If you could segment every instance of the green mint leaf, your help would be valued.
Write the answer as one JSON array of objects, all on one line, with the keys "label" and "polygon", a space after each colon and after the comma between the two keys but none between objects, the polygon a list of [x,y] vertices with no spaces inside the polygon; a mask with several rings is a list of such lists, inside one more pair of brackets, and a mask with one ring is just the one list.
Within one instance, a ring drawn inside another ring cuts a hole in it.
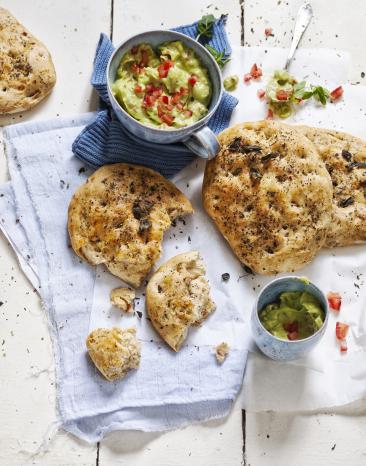
[{"label": "green mint leaf", "polygon": [[295,84],[293,88],[294,88],[294,93],[295,93],[299,91],[304,89],[306,85],[306,81],[302,81],[300,82]]},{"label": "green mint leaf", "polygon": [[230,58],[225,58],[225,52],[219,52],[215,49],[212,47],[208,45],[205,45],[206,48],[211,54],[212,55],[219,66],[221,68],[223,68],[225,64],[227,64],[230,60]]},{"label": "green mint leaf", "polygon": [[299,98],[302,100],[307,100],[313,96],[313,91],[307,91],[303,92],[301,97]]},{"label": "green mint leaf", "polygon": [[324,88],[320,86],[316,86],[315,88],[314,86],[313,93],[314,97],[318,102],[319,100],[321,104],[325,106],[327,102],[327,100],[329,96],[329,92]]},{"label": "green mint leaf", "polygon": [[198,23],[197,30],[198,30],[198,34],[196,37],[197,42],[201,36],[208,38],[212,38],[212,34],[213,34],[212,30],[215,23],[216,19],[211,13],[210,15],[206,15],[201,18]]}]

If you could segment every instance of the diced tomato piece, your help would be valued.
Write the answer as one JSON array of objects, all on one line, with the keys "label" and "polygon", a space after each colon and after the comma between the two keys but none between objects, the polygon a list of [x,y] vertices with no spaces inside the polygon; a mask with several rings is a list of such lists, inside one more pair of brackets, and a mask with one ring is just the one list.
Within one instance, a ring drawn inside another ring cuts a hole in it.
[{"label": "diced tomato piece", "polygon": [[188,84],[192,86],[193,87],[196,83],[198,79],[196,75],[191,75],[189,79],[188,80]]},{"label": "diced tomato piece", "polygon": [[336,292],[329,292],[327,295],[328,302],[329,306],[331,309],[336,311],[340,311],[342,300],[342,298],[340,294]]},{"label": "diced tomato piece", "polygon": [[276,94],[276,98],[281,101],[285,101],[288,100],[289,94],[289,93],[283,90],[278,90]]},{"label": "diced tomato piece", "polygon": [[192,110],[188,109],[184,112],[184,115],[189,118],[190,117],[191,117],[193,113]]},{"label": "diced tomato piece", "polygon": [[250,71],[250,75],[251,75],[253,79],[259,79],[262,75],[262,69],[257,66],[256,63],[254,63]]},{"label": "diced tomato piece", "polygon": [[261,89],[258,89],[257,91],[257,95],[259,99],[262,99],[265,95],[265,90]]},{"label": "diced tomato piece", "polygon": [[172,96],[171,101],[172,103],[177,105],[177,107],[181,96],[180,93],[176,93]]},{"label": "diced tomato piece", "polygon": [[283,325],[284,329],[288,332],[290,333],[293,332],[298,332],[299,328],[299,324],[298,321],[294,321]]},{"label": "diced tomato piece", "polygon": [[168,111],[172,111],[174,107],[173,105],[169,104],[165,106],[167,110]]},{"label": "diced tomato piece", "polygon": [[138,94],[142,92],[143,90],[141,86],[140,85],[136,85],[134,89],[135,93]]},{"label": "diced tomato piece", "polygon": [[169,97],[167,95],[163,95],[160,97],[160,101],[167,105],[168,103],[169,105]]},{"label": "diced tomato piece", "polygon": [[175,105],[177,109],[181,111],[181,109],[182,111],[184,107],[182,103],[179,102]]},{"label": "diced tomato piece", "polygon": [[141,68],[135,63],[132,63],[131,68],[132,73],[137,74],[141,72]]},{"label": "diced tomato piece", "polygon": [[138,53],[139,46],[137,45],[133,46],[131,49],[131,53],[135,55],[136,54]]},{"label": "diced tomato piece", "polygon": [[339,340],[344,340],[346,337],[349,329],[349,325],[344,323],[338,322],[336,322],[336,338]]},{"label": "diced tomato piece", "polygon": [[147,107],[153,107],[156,101],[156,97],[152,95],[146,94],[144,99],[144,103],[145,103]]},{"label": "diced tomato piece", "polygon": [[159,97],[161,96],[163,91],[162,92],[162,88],[154,88],[153,93],[152,91],[152,95],[156,96],[154,97]]},{"label": "diced tomato piece", "polygon": [[142,67],[146,67],[149,59],[147,50],[142,50],[141,53],[141,57],[140,66]]},{"label": "diced tomato piece", "polygon": [[340,342],[340,349],[341,353],[344,353],[348,351],[347,341],[348,340],[344,339]]},{"label": "diced tomato piece", "polygon": [[344,91],[342,86],[339,86],[330,93],[330,97],[332,101],[338,100],[342,95],[343,95]]},{"label": "diced tomato piece", "polygon": [[268,38],[269,36],[273,36],[274,35],[273,33],[273,29],[271,28],[265,28],[265,37]]},{"label": "diced tomato piece", "polygon": [[249,73],[248,73],[244,75],[244,83],[247,83],[251,81],[252,77],[253,76]]},{"label": "diced tomato piece", "polygon": [[158,68],[159,77],[160,79],[165,78],[167,77],[168,73],[169,70],[167,70],[162,66],[164,65],[159,65]]},{"label": "diced tomato piece", "polygon": [[152,93],[154,90],[154,86],[151,84],[146,84],[145,89],[147,93]]},{"label": "diced tomato piece", "polygon": [[274,118],[274,114],[272,109],[269,108],[267,114],[266,119],[268,119],[269,120]]},{"label": "diced tomato piece", "polygon": [[299,334],[297,333],[299,332],[294,331],[287,334],[289,340],[292,340],[290,341],[298,339]]},{"label": "diced tomato piece", "polygon": [[161,117],[162,121],[166,123],[169,127],[170,126],[173,124],[174,119],[171,115],[163,114]]},{"label": "diced tomato piece", "polygon": [[180,87],[180,95],[187,95],[189,93],[189,89],[185,87]]}]

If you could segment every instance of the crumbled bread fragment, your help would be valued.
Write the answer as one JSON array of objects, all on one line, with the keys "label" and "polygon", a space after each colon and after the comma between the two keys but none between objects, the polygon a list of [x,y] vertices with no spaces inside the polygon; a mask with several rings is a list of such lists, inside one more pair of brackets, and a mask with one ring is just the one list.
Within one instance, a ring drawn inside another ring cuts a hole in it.
[{"label": "crumbled bread fragment", "polygon": [[225,342],[221,342],[215,349],[215,353],[216,359],[219,364],[222,364],[226,358],[229,353],[230,348],[229,345]]},{"label": "crumbled bread fragment", "polygon": [[128,313],[132,313],[134,307],[135,291],[129,288],[120,287],[112,290],[110,294],[110,300],[112,304],[120,309],[124,312]]},{"label": "crumbled bread fragment", "polygon": [[110,329],[104,328],[98,328],[92,331],[87,338],[86,343],[89,355],[95,365],[101,373],[107,380],[111,381],[124,378],[128,371],[139,367],[141,345],[136,336],[136,332],[135,328],[130,328],[126,329],[115,327]]}]

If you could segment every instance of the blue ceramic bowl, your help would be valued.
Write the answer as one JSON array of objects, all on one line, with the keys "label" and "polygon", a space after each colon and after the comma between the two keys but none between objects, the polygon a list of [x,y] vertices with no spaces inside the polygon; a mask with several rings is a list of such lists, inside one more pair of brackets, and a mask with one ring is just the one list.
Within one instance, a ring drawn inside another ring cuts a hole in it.
[{"label": "blue ceramic bowl", "polygon": [[[217,153],[220,146],[213,132],[206,126],[208,121],[217,109],[223,93],[223,86],[221,72],[216,62],[208,50],[196,41],[181,33],[165,30],[152,30],[134,36],[125,41],[116,48],[109,61],[106,72],[107,76],[108,92],[112,107],[122,125],[129,131],[142,139],[156,143],[164,144],[168,144],[181,141],[195,153],[204,158],[213,158]],[[150,127],[141,123],[128,114],[121,106],[115,98],[111,90],[111,85],[115,81],[117,68],[123,55],[127,52],[135,45],[142,43],[148,43],[154,48],[164,42],[178,40],[193,50],[208,71],[212,85],[212,96],[208,114],[200,120],[187,127],[176,129],[161,129]]]},{"label": "blue ceramic bowl", "polygon": [[[284,361],[298,359],[306,354],[315,347],[325,333],[329,315],[328,302],[323,292],[312,283],[306,284],[301,277],[291,276],[276,279],[272,281],[263,288],[255,302],[251,317],[251,324],[253,336],[256,343],[260,350],[271,359]],[[267,305],[276,301],[281,293],[288,291],[307,291],[316,297],[321,304],[325,314],[323,326],[315,333],[306,339],[288,341],[275,337],[264,328],[259,319],[258,313]]]}]

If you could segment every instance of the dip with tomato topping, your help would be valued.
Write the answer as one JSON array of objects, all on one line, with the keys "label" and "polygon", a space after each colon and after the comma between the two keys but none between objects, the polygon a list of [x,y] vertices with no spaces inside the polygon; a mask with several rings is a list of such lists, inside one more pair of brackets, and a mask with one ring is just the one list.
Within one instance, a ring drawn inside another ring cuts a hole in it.
[{"label": "dip with tomato topping", "polygon": [[323,325],[325,317],[324,311],[318,299],[310,293],[298,291],[291,291],[289,292],[284,292],[280,294],[277,301],[266,306],[258,313],[260,321],[266,330],[276,337],[285,340],[298,340],[306,338],[317,332]]},{"label": "dip with tomato topping", "polygon": [[207,114],[212,92],[212,87],[207,70],[192,50],[179,41],[160,44],[156,51],[148,44],[140,44],[135,46],[123,56],[117,70],[116,80],[112,86],[112,91],[119,104],[134,118],[143,124],[164,129],[173,129],[188,126],[201,119]]}]

